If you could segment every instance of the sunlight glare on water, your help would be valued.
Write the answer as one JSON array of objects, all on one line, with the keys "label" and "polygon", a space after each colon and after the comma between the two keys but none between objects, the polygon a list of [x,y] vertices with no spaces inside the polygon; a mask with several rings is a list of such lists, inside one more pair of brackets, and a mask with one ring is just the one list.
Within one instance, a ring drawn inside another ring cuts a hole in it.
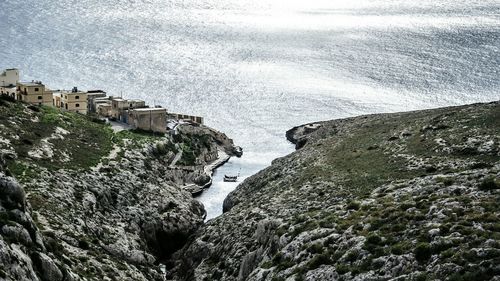
[{"label": "sunlight glare on water", "polygon": [[223,173],[235,173],[241,169],[242,177],[247,177],[270,164],[271,160],[292,151],[293,147],[284,140],[284,132],[293,126],[309,122],[370,113],[399,111],[495,100],[499,99],[500,2],[490,0],[472,1],[426,0],[422,1],[382,0],[341,1],[257,0],[127,0],[79,0],[1,0],[0,9],[0,68],[19,67],[25,80],[40,79],[52,88],[105,89],[109,94],[142,99],[151,104],[161,104],[171,111],[204,116],[208,125],[226,133],[245,149],[245,156],[240,159],[234,159],[217,173],[214,186],[199,199],[206,204],[210,219],[220,214],[222,199],[236,186],[220,182]]}]

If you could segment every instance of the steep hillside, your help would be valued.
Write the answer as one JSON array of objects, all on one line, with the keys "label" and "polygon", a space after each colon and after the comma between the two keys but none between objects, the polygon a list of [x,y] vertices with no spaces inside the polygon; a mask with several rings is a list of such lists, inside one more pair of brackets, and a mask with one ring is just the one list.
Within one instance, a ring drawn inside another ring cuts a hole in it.
[{"label": "steep hillside", "polygon": [[203,167],[216,160],[221,152],[230,155],[236,150],[231,141],[223,134],[202,126],[180,126],[173,137],[133,131],[114,132],[109,125],[86,116],[59,111],[48,107],[30,106],[1,97],[0,105],[0,280],[164,280],[161,262],[168,267],[171,254],[183,246],[187,239],[203,222],[205,210],[183,187],[187,185],[204,184],[211,179]]},{"label": "steep hillside", "polygon": [[178,255],[180,261],[170,275],[172,279],[189,280],[408,280],[499,280],[500,272],[500,103],[490,103],[403,113],[374,115],[310,124],[292,129],[287,134],[288,138],[297,144],[297,151],[288,156],[275,160],[272,166],[249,178],[227,197],[224,203],[225,214],[207,223]]}]

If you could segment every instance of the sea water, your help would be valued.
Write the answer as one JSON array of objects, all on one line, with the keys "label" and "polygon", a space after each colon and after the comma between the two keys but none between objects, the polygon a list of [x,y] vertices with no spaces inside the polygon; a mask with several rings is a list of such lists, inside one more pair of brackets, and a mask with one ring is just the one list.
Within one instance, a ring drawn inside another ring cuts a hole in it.
[{"label": "sea water", "polygon": [[293,152],[293,146],[285,141],[284,134],[287,129],[303,123],[371,113],[400,111],[496,100],[500,99],[500,1],[482,0],[455,1],[441,0],[403,1],[399,0],[315,1],[282,0],[6,0],[0,0],[0,68],[18,67],[24,80],[36,79],[55,89],[69,89],[76,85],[82,89],[103,89],[109,94],[146,100],[150,104],[162,105],[170,111],[205,116],[206,124],[224,132],[245,150],[242,159],[233,159],[216,172],[214,185],[198,199],[205,204],[209,219],[219,215],[223,199],[237,184],[221,182],[223,174],[240,174],[240,181],[268,166],[272,159]]}]

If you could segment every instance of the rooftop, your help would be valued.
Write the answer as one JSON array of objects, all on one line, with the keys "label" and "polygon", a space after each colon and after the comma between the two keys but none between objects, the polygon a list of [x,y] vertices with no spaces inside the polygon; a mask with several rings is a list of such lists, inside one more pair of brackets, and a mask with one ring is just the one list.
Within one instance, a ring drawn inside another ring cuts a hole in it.
[{"label": "rooftop", "polygon": [[18,82],[20,85],[28,87],[39,86],[44,86],[44,84],[40,81],[33,81],[29,82]]},{"label": "rooftop", "polygon": [[106,93],[104,92],[95,92],[87,91],[87,93],[86,91],[87,95],[92,96],[105,97],[106,95]]},{"label": "rooftop", "polygon": [[94,100],[94,103],[97,104],[110,104],[109,100]]},{"label": "rooftop", "polygon": [[146,112],[154,111],[158,111],[158,112],[162,111],[166,112],[166,109],[164,108],[139,108],[137,109],[133,109],[130,111]]},{"label": "rooftop", "polygon": [[66,90],[61,90],[63,91],[59,91],[59,92],[67,95],[78,94],[78,95],[87,94],[86,92],[78,91],[79,92],[74,92]]},{"label": "rooftop", "polygon": [[105,95],[106,92],[102,90],[89,90],[86,92],[91,93],[100,94],[104,93]]},{"label": "rooftop", "polygon": [[110,101],[112,100],[108,98],[110,97],[97,97],[93,99],[95,100],[94,101]]}]

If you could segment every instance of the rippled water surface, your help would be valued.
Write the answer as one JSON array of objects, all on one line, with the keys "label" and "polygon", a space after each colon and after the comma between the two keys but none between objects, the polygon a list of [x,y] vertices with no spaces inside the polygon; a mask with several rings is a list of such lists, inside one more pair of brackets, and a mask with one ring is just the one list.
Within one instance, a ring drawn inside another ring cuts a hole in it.
[{"label": "rippled water surface", "polygon": [[217,173],[215,185],[201,197],[212,217],[219,215],[222,198],[236,185],[220,182],[223,173],[241,173],[242,179],[269,165],[271,160],[293,150],[284,139],[284,131],[293,126],[312,121],[351,116],[358,114],[418,109],[499,99],[500,73],[500,0],[462,1],[431,0],[417,1],[384,1],[361,0],[356,1],[238,0],[57,0],[0,0],[0,67],[19,67],[25,80],[40,79],[53,88],[70,88],[75,85],[85,89],[101,88],[112,94],[144,99],[150,103],[162,104],[170,110],[205,116],[208,125],[224,131],[245,149],[245,157],[231,161]]}]

